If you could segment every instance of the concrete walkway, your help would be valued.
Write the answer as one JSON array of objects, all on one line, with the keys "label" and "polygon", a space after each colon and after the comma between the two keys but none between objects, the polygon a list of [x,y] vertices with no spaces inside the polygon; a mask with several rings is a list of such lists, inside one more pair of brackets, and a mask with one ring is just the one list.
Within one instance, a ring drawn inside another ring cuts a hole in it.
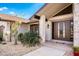
[{"label": "concrete walkway", "polygon": [[25,55],[26,56],[61,56],[65,54],[65,51],[60,50],[60,51],[57,49],[50,48],[45,46],[42,47],[36,50]]},{"label": "concrete walkway", "polygon": [[24,55],[25,56],[72,56],[73,54],[73,52],[72,45],[63,44],[52,42],[48,42],[44,43],[42,47],[34,51]]}]

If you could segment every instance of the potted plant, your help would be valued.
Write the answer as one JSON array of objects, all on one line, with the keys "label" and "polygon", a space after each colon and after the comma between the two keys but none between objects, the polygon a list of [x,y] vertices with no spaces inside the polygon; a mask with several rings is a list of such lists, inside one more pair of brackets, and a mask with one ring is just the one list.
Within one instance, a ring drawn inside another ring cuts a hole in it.
[{"label": "potted plant", "polygon": [[79,56],[79,47],[74,47],[74,56]]}]

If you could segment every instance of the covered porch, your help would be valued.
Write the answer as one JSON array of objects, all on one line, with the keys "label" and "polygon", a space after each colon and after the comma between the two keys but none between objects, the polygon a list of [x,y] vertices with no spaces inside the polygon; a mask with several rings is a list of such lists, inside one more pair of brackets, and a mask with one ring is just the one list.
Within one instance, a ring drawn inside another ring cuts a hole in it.
[{"label": "covered porch", "polygon": [[[58,4],[48,4],[45,6],[34,15],[31,19],[32,20],[37,20],[37,24],[36,25],[34,24],[36,28],[37,26],[36,30],[34,31],[38,31],[40,36],[42,40],[42,42],[51,41],[51,40],[57,42],[65,43],[70,44],[68,43],[72,44],[73,40],[73,14],[72,7],[73,9],[73,4],[69,4],[62,3]],[[34,27],[30,27],[32,28],[33,31],[33,28],[35,29]],[[55,7],[52,7],[53,6]]]}]

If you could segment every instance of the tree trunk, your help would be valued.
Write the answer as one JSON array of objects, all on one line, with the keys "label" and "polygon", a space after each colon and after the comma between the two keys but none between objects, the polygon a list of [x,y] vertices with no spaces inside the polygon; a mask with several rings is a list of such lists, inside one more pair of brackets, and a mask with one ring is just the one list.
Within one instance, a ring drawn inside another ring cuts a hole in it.
[{"label": "tree trunk", "polygon": [[18,34],[14,35],[15,39],[15,43],[13,44],[17,45],[17,35]]}]

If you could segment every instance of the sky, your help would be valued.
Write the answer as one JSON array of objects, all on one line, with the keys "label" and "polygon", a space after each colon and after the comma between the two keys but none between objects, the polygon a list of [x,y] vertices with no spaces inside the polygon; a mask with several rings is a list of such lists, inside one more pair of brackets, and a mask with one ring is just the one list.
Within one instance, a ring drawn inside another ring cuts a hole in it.
[{"label": "sky", "polygon": [[22,17],[23,18],[28,19],[36,13],[40,8],[44,6],[44,3],[0,3],[0,14],[8,14],[14,16]]}]

